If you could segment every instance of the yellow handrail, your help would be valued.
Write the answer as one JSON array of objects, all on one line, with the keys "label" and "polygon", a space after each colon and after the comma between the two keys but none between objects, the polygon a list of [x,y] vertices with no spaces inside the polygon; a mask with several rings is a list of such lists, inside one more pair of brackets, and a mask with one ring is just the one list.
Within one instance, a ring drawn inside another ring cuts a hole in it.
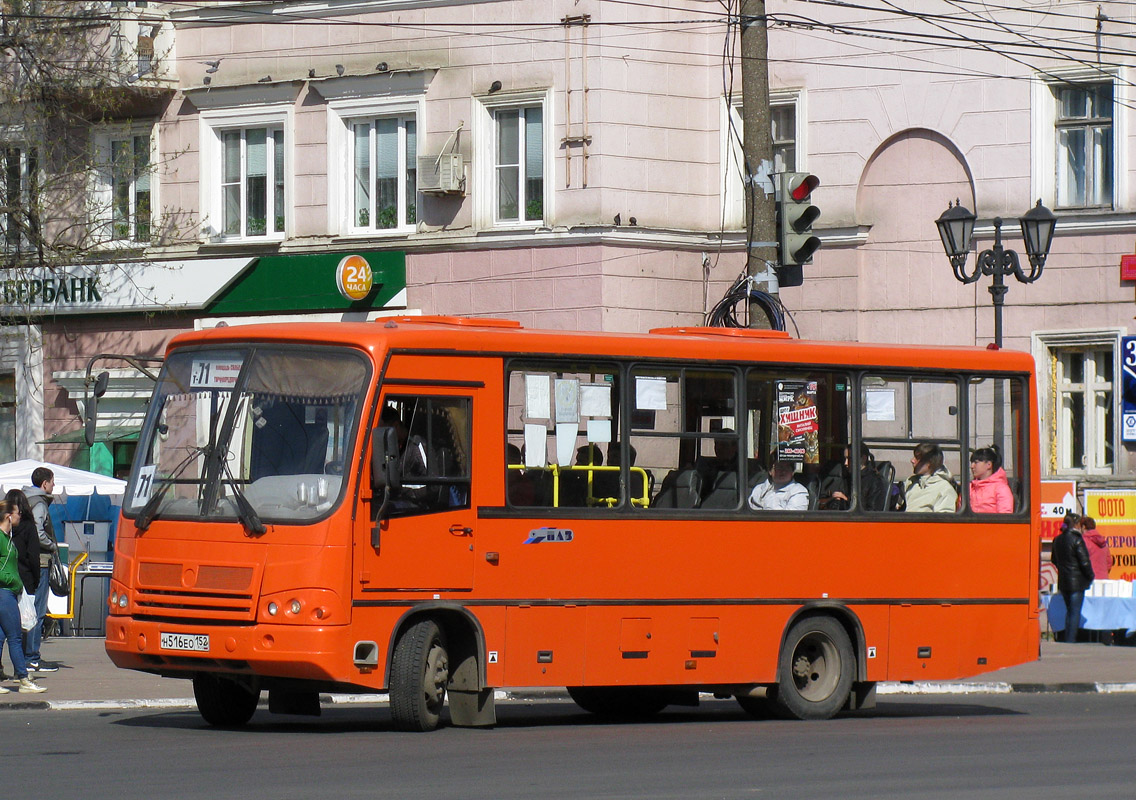
[{"label": "yellow handrail", "polygon": [[77,572],[80,565],[89,558],[89,553],[83,552],[77,555],[71,562],[69,567],[70,577],[70,590],[68,600],[68,612],[65,614],[54,614],[50,613],[46,614],[47,617],[55,619],[74,619],[75,615],[75,596],[77,584]]}]

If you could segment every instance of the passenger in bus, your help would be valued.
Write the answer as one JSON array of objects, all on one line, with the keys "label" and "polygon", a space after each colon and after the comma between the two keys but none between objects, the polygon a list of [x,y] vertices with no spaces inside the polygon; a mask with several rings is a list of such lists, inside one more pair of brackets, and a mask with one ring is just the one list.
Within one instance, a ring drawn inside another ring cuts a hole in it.
[{"label": "passenger in bus", "polygon": [[[860,485],[859,506],[862,510],[877,511],[884,510],[887,497],[887,486],[877,470],[874,457],[866,445],[861,444],[860,453]],[[844,464],[836,481],[831,474],[822,480],[820,488],[821,497],[820,508],[842,510],[850,507],[851,484],[850,477],[850,447],[844,449]]]},{"label": "passenger in bus", "polygon": [[524,465],[522,450],[517,445],[511,443],[507,445],[507,493],[509,504],[516,506],[531,506],[536,505],[536,488],[530,476],[526,474],[525,470],[516,468]]},{"label": "passenger in bus", "polygon": [[1000,450],[994,445],[973,451],[970,458],[970,466],[972,479],[969,485],[970,508],[979,513],[1012,513],[1014,509],[1014,497],[1003,468]]},{"label": "passenger in bus", "polygon": [[[714,458],[700,458],[696,467],[701,481],[701,499],[704,501],[718,489],[724,487],[732,477],[735,488],[737,485],[738,445],[735,432],[732,428],[723,428],[717,433],[729,435],[729,438],[714,438]],[[736,507],[737,495],[735,489],[734,501],[731,507]]]},{"label": "passenger in bus", "polygon": [[808,489],[794,481],[795,463],[781,460],[774,463],[769,478],[755,487],[748,500],[749,508],[756,510],[807,510],[809,506]]},{"label": "passenger in bus", "polygon": [[[603,458],[602,451],[594,444],[590,443],[577,449],[575,461],[575,468],[570,471],[563,471],[560,476],[559,505],[578,507],[587,505],[588,495],[588,483],[589,471],[586,467],[603,465]],[[593,478],[601,473],[591,473]]]},{"label": "passenger in bus", "polygon": [[911,462],[914,474],[905,482],[904,493],[905,510],[909,512],[952,512],[956,510],[958,502],[958,493],[954,486],[950,472],[943,465],[944,458],[942,449],[938,444],[931,442],[923,442],[915,446]]}]

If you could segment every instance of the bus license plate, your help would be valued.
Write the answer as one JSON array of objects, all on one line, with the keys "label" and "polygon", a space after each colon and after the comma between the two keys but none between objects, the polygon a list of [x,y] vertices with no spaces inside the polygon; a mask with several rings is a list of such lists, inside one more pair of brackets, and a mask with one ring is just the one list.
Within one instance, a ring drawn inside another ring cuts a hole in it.
[{"label": "bus license plate", "polygon": [[208,635],[198,634],[161,633],[161,649],[200,652],[208,652],[210,643]]}]

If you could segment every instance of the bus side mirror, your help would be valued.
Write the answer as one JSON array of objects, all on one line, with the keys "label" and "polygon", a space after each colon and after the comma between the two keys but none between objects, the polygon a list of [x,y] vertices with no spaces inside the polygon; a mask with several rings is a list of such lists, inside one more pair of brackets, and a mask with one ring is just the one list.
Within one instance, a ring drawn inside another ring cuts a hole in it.
[{"label": "bus side mirror", "polygon": [[375,491],[386,489],[396,491],[401,488],[401,478],[399,464],[399,451],[397,433],[394,427],[381,427],[374,429],[372,437],[372,452],[371,475],[372,487]]},{"label": "bus side mirror", "polygon": [[87,446],[91,447],[95,444],[97,425],[97,408],[98,400],[106,393],[109,382],[109,373],[105,371],[97,375],[93,383],[93,389],[89,392],[85,386],[84,421],[84,439]]}]

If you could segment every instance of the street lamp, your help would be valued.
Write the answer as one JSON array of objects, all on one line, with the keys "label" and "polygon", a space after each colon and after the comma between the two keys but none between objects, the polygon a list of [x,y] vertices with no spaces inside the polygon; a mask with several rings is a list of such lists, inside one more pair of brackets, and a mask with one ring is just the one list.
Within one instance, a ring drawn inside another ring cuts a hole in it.
[{"label": "street lamp", "polygon": [[965,266],[970,247],[976,216],[957,200],[936,221],[945,252],[951,263],[955,278],[964,284],[974,283],[983,275],[992,276],[993,282],[989,289],[994,304],[994,343],[1000,349],[1002,345],[1002,309],[1008,288],[1003,281],[1006,276],[1013,275],[1020,283],[1032,283],[1041,276],[1050,247],[1057,220],[1054,214],[1042,205],[1040,200],[1019,219],[1030,269],[1028,273],[1023,270],[1017,252],[1002,247],[1001,234],[1002,218],[994,218],[995,239],[993,247],[977,254],[973,272],[968,273]]}]

